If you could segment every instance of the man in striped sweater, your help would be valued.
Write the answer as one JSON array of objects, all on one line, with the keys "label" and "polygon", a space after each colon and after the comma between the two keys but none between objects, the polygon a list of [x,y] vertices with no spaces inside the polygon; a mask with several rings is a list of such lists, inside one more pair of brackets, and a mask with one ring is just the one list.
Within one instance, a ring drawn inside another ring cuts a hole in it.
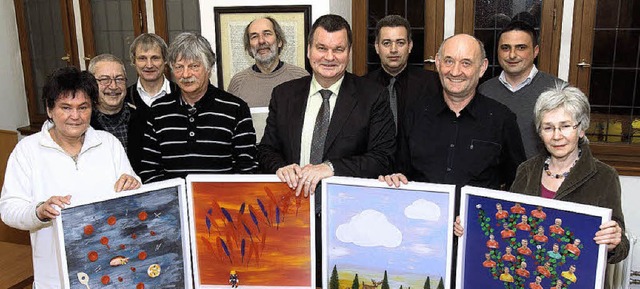
[{"label": "man in striped sweater", "polygon": [[176,177],[184,177],[188,174],[197,173],[252,173],[257,169],[256,152],[256,139],[248,105],[242,100],[209,84],[209,79],[215,60],[215,56],[208,41],[200,35],[194,33],[187,32],[179,34],[170,45],[168,59],[174,78],[180,89],[159,99],[153,103],[144,140],[140,176],[145,183]]}]

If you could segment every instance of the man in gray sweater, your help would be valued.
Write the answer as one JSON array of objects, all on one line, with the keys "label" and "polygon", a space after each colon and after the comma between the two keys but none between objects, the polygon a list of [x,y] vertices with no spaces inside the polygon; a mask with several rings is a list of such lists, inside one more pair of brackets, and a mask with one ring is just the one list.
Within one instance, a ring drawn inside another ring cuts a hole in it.
[{"label": "man in gray sweater", "polygon": [[309,75],[307,71],[297,66],[281,61],[280,54],[286,43],[285,35],[281,27],[274,18],[267,16],[267,17],[255,19],[247,25],[244,35],[244,47],[248,54],[255,59],[255,64],[237,73],[231,80],[227,89],[228,92],[243,99],[251,107],[264,107],[268,106],[273,88],[278,85],[287,81]]},{"label": "man in gray sweater", "polygon": [[499,38],[497,55],[499,63],[503,70],[500,75],[485,82],[479,86],[479,92],[502,103],[516,114],[527,159],[541,151],[542,145],[535,129],[533,108],[539,95],[546,90],[557,85],[564,83],[564,81],[537,69],[534,63],[539,51],[537,34],[533,27],[524,21],[514,21],[505,26],[498,36]]}]

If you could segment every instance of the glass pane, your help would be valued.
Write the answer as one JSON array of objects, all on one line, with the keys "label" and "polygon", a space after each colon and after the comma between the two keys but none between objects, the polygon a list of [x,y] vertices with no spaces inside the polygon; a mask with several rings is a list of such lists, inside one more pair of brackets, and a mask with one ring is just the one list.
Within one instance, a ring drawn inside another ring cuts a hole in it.
[{"label": "glass pane", "polygon": [[497,75],[502,71],[495,57],[496,50],[497,36],[501,29],[513,20],[519,20],[529,22],[538,32],[540,28],[539,24],[541,17],[540,12],[543,0],[475,0],[475,18],[474,35],[484,43],[489,62],[489,66],[487,71],[481,80],[482,81],[489,79]]},{"label": "glass pane", "polygon": [[42,0],[23,0],[25,10],[27,25],[27,32],[29,40],[32,75],[37,96],[37,111],[42,114],[46,114],[44,106],[41,102],[42,88],[46,80],[47,75],[57,68],[67,66],[67,62],[60,59],[66,55],[64,46],[65,39],[63,33],[60,4],[58,1]]},{"label": "glass pane", "polygon": [[387,1],[388,8],[387,13],[387,15],[393,15],[393,14],[405,16],[406,17],[405,1],[393,0],[389,0],[391,1]]},{"label": "glass pane", "polygon": [[636,28],[638,24],[637,16],[640,8],[638,1],[620,0],[611,1],[607,0],[600,0],[597,5],[590,82],[590,102],[592,106],[592,118],[598,115],[602,129],[598,140],[610,142],[640,143],[640,117],[637,112],[640,107],[639,91],[640,77],[639,73],[640,53],[640,31]]},{"label": "glass pane", "polygon": [[128,77],[127,86],[131,85],[137,81],[137,74],[134,67],[127,64],[131,63],[129,56],[129,47],[131,43],[135,38],[133,24],[132,5],[131,1],[125,0],[91,0],[93,32],[95,41],[96,55],[106,53],[110,53],[121,59],[125,64],[126,73]]},{"label": "glass pane", "polygon": [[166,11],[169,36],[170,41],[174,39],[179,34],[183,32],[192,32],[201,33],[200,22],[200,13],[198,0],[166,0]]},{"label": "glass pane", "polygon": [[408,59],[408,64],[423,65],[424,57],[424,33],[423,29],[412,29],[412,35],[413,47]]},{"label": "glass pane", "polygon": [[594,40],[593,55],[596,57],[593,57],[592,64],[593,66],[604,67],[611,67],[613,64],[613,58],[614,50],[611,44],[615,43],[615,31],[603,30],[596,30],[594,34]]},{"label": "glass pane", "polygon": [[386,0],[371,0],[369,1],[368,2],[368,7],[369,11],[368,16],[368,28],[375,28],[377,21],[378,21],[383,18],[386,14],[385,4]]},{"label": "glass pane", "polygon": [[[424,28],[425,23],[424,22],[425,14],[424,16],[425,8],[425,0],[407,0],[407,5],[408,9],[407,10],[406,17],[410,22],[412,27]],[[430,9],[436,9],[434,7]]]},{"label": "glass pane", "polygon": [[638,53],[638,47],[640,43],[640,30],[633,31],[620,31],[616,40],[616,56],[615,67],[623,67],[632,68],[637,66],[636,61]]}]

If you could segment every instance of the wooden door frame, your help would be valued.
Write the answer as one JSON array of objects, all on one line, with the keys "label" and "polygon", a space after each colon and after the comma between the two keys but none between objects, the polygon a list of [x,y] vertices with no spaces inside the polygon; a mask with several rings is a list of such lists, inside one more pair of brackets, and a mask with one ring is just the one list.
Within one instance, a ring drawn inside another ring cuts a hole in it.
[{"label": "wooden door frame", "polygon": [[[38,105],[41,101],[35,88],[35,83],[33,76],[31,53],[28,34],[29,34],[24,4],[21,0],[13,0],[16,14],[16,19],[23,72],[25,91],[29,116],[30,125],[18,129],[22,134],[27,135],[39,131],[42,124],[47,118],[47,114],[38,112]],[[79,67],[77,44],[75,36],[75,25],[73,7],[73,2],[70,0],[59,0],[59,4],[61,11],[61,24],[63,31],[65,52],[69,57],[69,65]]]},{"label": "wooden door frame", "polygon": [[[538,58],[537,68],[554,76],[558,76],[558,66],[560,55],[560,46],[563,10],[563,4],[564,0],[543,0],[543,4],[541,12],[541,22],[539,41],[540,52]],[[474,22],[475,0],[463,0],[461,1],[456,1],[455,26],[455,34],[464,33],[474,35]]]}]

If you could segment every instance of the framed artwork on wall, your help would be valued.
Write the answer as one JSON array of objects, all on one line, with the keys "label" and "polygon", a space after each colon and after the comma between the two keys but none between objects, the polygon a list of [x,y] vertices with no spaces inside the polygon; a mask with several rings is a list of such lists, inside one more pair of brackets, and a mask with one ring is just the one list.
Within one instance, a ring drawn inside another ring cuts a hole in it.
[{"label": "framed artwork on wall", "polygon": [[90,203],[74,205],[61,210],[61,216],[55,219],[54,230],[58,241],[59,259],[63,274],[64,288],[158,288],[162,287],[193,288],[192,284],[185,184],[183,179],[174,179],[143,186],[137,190],[118,193],[116,198],[100,200]]},{"label": "framed artwork on wall", "polygon": [[280,55],[282,61],[310,70],[306,56],[306,39],[311,23],[311,5],[285,5],[281,6],[253,6],[231,7],[214,7],[217,62],[218,84],[221,89],[227,89],[231,78],[237,73],[255,64],[255,60],[249,56],[245,50],[243,41],[245,28],[251,21],[259,17],[270,16],[277,20],[284,32],[287,43],[283,48]]},{"label": "framed artwork on wall", "polygon": [[315,269],[313,214],[314,210],[309,198],[294,195],[296,193],[274,175],[188,175],[187,180],[187,190],[190,218],[190,227],[192,245],[194,282],[196,288],[232,288],[234,284],[240,288],[312,288]]},{"label": "framed artwork on wall", "polygon": [[610,209],[501,191],[466,186],[461,189],[461,219],[466,231],[459,241],[457,264],[457,288],[510,288],[514,289],[527,288],[537,289],[542,288],[603,288],[606,263],[606,245],[597,245],[593,239],[601,224],[612,219]]},{"label": "framed artwork on wall", "polygon": [[411,183],[400,188],[392,188],[377,180],[340,177],[334,177],[323,180],[323,212],[322,216],[323,240],[323,288],[351,288],[353,283],[358,283],[360,288],[419,288],[424,288],[428,282],[431,288],[435,288],[439,285],[449,288],[451,272],[455,186],[449,185]]}]

